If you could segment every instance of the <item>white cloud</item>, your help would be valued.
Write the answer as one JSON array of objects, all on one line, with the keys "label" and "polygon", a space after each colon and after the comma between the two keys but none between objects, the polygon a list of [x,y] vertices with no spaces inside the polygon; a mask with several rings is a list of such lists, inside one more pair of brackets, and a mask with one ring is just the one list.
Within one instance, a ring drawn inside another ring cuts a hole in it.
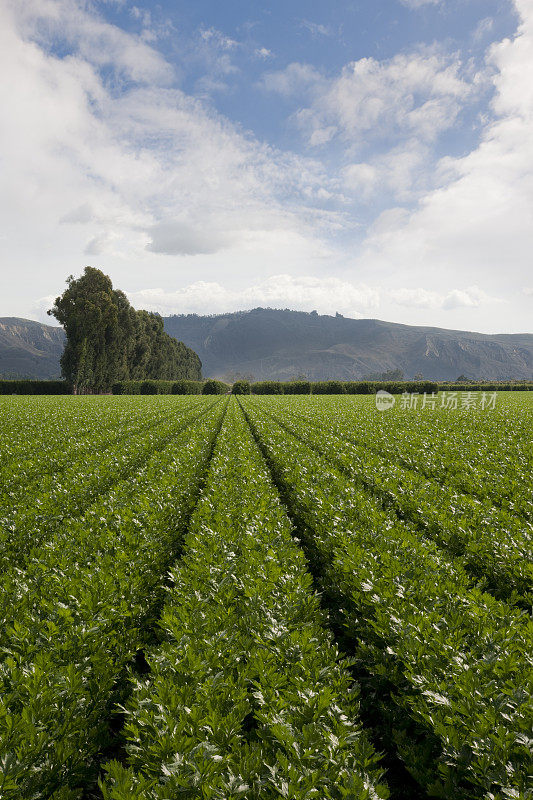
[{"label": "white cloud", "polygon": [[477,286],[472,286],[465,289],[454,289],[444,294],[422,288],[402,288],[389,291],[388,295],[397,305],[416,308],[452,310],[459,308],[476,308],[485,303],[500,301],[496,298],[492,298]]},{"label": "white cloud", "polygon": [[[410,277],[430,273],[436,276],[445,275],[448,281],[455,282],[466,274],[472,282],[489,286],[490,294],[507,295],[510,287],[522,284],[531,271],[531,255],[533,249],[533,83],[530,77],[533,58],[533,3],[529,0],[515,0],[516,8],[522,18],[515,38],[507,39],[491,48],[489,58],[494,71],[495,95],[492,104],[492,115],[483,132],[480,144],[463,158],[445,159],[441,165],[442,186],[426,193],[412,212],[405,211],[396,219],[392,218],[378,230],[371,230],[367,239],[366,250],[359,262],[359,269],[388,274],[392,269]],[[461,303],[465,298],[451,297],[449,303]]]},{"label": "white cloud", "polygon": [[144,308],[164,314],[181,313],[221,313],[238,310],[245,310],[260,306],[306,310],[316,309],[320,313],[333,314],[337,311],[360,317],[363,310],[367,312],[379,306],[379,291],[366,285],[358,285],[335,278],[320,278],[309,276],[296,277],[286,274],[272,275],[264,281],[235,290],[228,289],[217,282],[199,281],[173,292],[156,289],[128,293],[129,299],[136,308]]},{"label": "white cloud", "polygon": [[28,316],[29,318],[47,325],[58,327],[60,326],[54,316],[50,316],[46,313],[53,305],[57,295],[49,295],[36,299],[30,309]]},{"label": "white cloud", "polygon": [[259,58],[264,59],[272,58],[274,56],[273,55],[272,51],[265,47],[255,48],[254,54]]},{"label": "white cloud", "polygon": [[306,29],[314,36],[329,36],[333,35],[333,31],[331,27],[323,24],[317,23],[307,20],[302,20],[301,26]]},{"label": "white cloud", "polygon": [[477,25],[473,35],[474,40],[478,42],[483,40],[487,36],[491,33],[494,28],[494,18],[490,17],[486,17],[480,21]]},{"label": "white cloud", "polygon": [[[39,253],[38,291],[61,286],[66,275],[83,267],[87,255],[98,257],[97,263],[120,277],[136,271],[138,283],[148,271],[166,276],[198,269],[196,260],[201,254],[221,257],[202,268],[226,274],[255,254],[256,269],[263,269],[283,252],[288,270],[324,257],[329,251],[322,239],[341,222],[334,212],[320,210],[320,203],[333,198],[334,185],[318,162],[274,150],[245,134],[198,101],[166,83],[172,71],[161,57],[143,42],[108,25],[74,0],[30,0],[22,5],[13,0],[0,8],[0,68],[11,77],[0,88],[0,150],[4,159],[0,213],[3,225],[2,259],[18,269],[36,273],[35,254]],[[60,34],[71,55],[60,59],[50,51]],[[108,81],[98,72],[103,62],[109,64]],[[128,74],[128,83],[116,89],[120,76]],[[140,61],[127,73],[128,64],[134,57]],[[90,41],[98,45],[94,53],[88,54]],[[194,264],[186,259],[194,254]]]},{"label": "white cloud", "polygon": [[432,51],[422,51],[408,54],[399,54],[387,61],[379,61],[373,58],[364,58],[346,65],[337,78],[326,80],[307,64],[290,64],[285,71],[263,76],[264,88],[287,95],[306,87],[312,91],[312,103],[296,112],[295,117],[307,139],[311,140],[317,130],[334,128],[338,136],[351,147],[363,146],[370,134],[372,144],[393,137],[415,138],[423,142],[431,142],[443,131],[452,127],[464,103],[474,91],[474,84],[462,75],[463,64],[456,55],[451,56]]},{"label": "white cloud", "polygon": [[401,3],[406,6],[413,9],[418,9],[428,5],[439,5],[441,2],[441,0],[400,0]]},{"label": "white cloud", "polygon": [[[491,47],[488,74],[494,77],[494,101],[484,119],[481,140],[466,157],[442,159],[430,177],[434,145],[439,134],[456,124],[463,106],[476,99],[481,79],[455,56],[434,48],[401,54],[388,60],[361,59],[330,79],[309,64],[291,64],[285,70],[263,74],[261,86],[301,105],[298,120],[313,151],[312,159],[267,146],[178,88],[174,70],[148,41],[107,24],[95,10],[101,5],[81,0],[6,0],[0,3],[0,68],[9,78],[0,85],[0,150],[2,157],[0,257],[12,276],[5,297],[23,316],[29,284],[37,296],[60,292],[67,274],[80,272],[87,260],[109,273],[117,286],[129,286],[134,293],[146,285],[161,286],[162,304],[176,286],[187,286],[172,299],[178,311],[184,291],[200,313],[212,295],[224,310],[270,304],[358,314],[379,301],[381,315],[401,314],[399,321],[418,321],[486,329],[530,326],[529,295],[516,289],[528,284],[533,246],[533,84],[529,78],[533,56],[533,0],[514,0],[522,21],[517,36]],[[194,37],[207,81],[234,74],[233,58],[246,47],[209,27]],[[494,298],[512,296],[523,320],[502,304],[496,308],[508,317],[503,325],[494,313]],[[390,205],[368,229],[362,252],[360,243],[370,208],[384,208],[383,199]],[[357,275],[357,284],[348,279],[311,277],[324,274]],[[273,266],[287,278],[272,280]],[[139,11],[139,24],[152,22]],[[323,163],[321,148],[332,147]]]},{"label": "white cloud", "polygon": [[238,47],[238,42],[215,28],[212,27],[207,29],[203,28],[200,31],[200,35],[202,40],[211,44],[213,44],[224,50],[232,50]]},{"label": "white cloud", "polygon": [[79,57],[89,64],[99,67],[112,67],[118,75],[137,82],[149,83],[154,81],[167,84],[171,82],[174,76],[173,69],[157,51],[144,42],[141,37],[127,33],[118,27],[103,21],[101,17],[91,13],[85,3],[81,3],[77,0],[26,0],[22,3],[6,0],[7,9],[12,8],[15,12],[13,19],[20,35],[34,40],[48,49],[51,43],[61,42],[74,49]]},{"label": "white cloud", "polygon": [[295,95],[300,95],[311,88],[315,89],[317,85],[324,83],[324,80],[319,71],[309,64],[303,64],[296,62],[290,64],[282,70],[277,71],[267,72],[263,75],[258,83],[259,87],[266,91],[277,93],[285,97],[289,97]]},{"label": "white cloud", "polygon": [[427,184],[430,155],[427,148],[421,145],[416,140],[411,140],[400,146],[392,149],[383,155],[377,155],[367,162],[358,162],[347,165],[342,172],[342,177],[345,189],[364,199],[369,199],[379,193],[392,193],[399,201],[409,201],[416,197]]}]

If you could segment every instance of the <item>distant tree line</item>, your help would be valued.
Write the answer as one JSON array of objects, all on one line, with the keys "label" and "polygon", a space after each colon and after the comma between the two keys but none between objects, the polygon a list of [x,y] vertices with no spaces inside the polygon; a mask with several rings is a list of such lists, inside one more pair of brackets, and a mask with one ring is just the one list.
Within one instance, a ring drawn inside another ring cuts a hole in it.
[{"label": "distant tree line", "polygon": [[76,393],[109,392],[113,383],[132,380],[199,380],[201,376],[201,361],[195,352],[165,333],[161,316],[144,310],[135,311],[122,291],[114,289],[110,278],[98,269],[86,267],[82,276],[76,280],[72,275],[67,280],[68,287],[47,313],[56,317],[66,331],[66,344],[61,360],[62,375]]}]

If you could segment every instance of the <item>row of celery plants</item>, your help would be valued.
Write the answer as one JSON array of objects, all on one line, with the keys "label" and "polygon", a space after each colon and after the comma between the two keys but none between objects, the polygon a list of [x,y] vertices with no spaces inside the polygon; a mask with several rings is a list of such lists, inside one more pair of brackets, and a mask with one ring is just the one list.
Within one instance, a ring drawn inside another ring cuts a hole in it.
[{"label": "row of celery plants", "polygon": [[206,411],[212,401],[204,401],[201,405],[195,404],[181,409],[182,413],[173,415],[123,442],[119,439],[113,447],[88,453],[81,463],[75,462],[59,474],[43,476],[36,490],[23,495],[21,501],[0,512],[0,571],[22,566],[33,553],[38,553],[42,544],[48,539],[70,519],[81,517],[101,496],[105,496],[115,486],[137,472],[152,456],[154,452],[166,446],[185,427]]},{"label": "row of celery plants", "polygon": [[439,483],[451,487],[533,521],[533,500],[526,477],[530,473],[533,450],[530,433],[533,422],[533,404],[530,396],[511,395],[499,395],[496,409],[471,408],[454,410],[429,407],[403,410],[399,408],[384,412],[377,411],[374,404],[364,398],[329,398],[321,402],[316,398],[293,398],[285,402],[336,434],[362,445],[391,461],[418,472]]},{"label": "row of celery plants", "polygon": [[236,402],[232,401],[218,440],[204,492],[193,516],[181,560],[171,572],[171,583],[161,622],[165,642],[148,653],[149,678],[136,681],[127,709],[127,765],[110,762],[102,788],[106,800],[152,800],[175,797],[227,800],[270,798],[351,798],[355,800],[375,800],[389,796],[374,752],[358,723],[358,692],[328,635],[302,552],[292,538],[291,525],[268,475],[268,470],[252,438]]},{"label": "row of celery plants", "polygon": [[218,402],[213,409],[160,450],[156,440],[151,460],[109,494],[100,498],[81,519],[69,519],[27,564],[26,572],[13,572],[2,580],[2,615],[0,633],[0,796],[5,800],[40,798],[71,800],[81,797],[96,777],[99,760],[110,743],[110,724],[117,701],[123,700],[126,670],[137,652],[145,646],[163,598],[164,575],[178,556],[182,536],[203,481],[225,407]]},{"label": "row of celery plants", "polygon": [[423,535],[430,538],[454,557],[459,557],[465,569],[476,579],[482,578],[485,589],[499,598],[528,609],[533,605],[533,564],[531,560],[533,527],[531,523],[494,507],[487,501],[483,503],[448,486],[435,483],[419,473],[397,465],[340,435],[310,423],[305,417],[291,413],[291,409],[282,409],[263,400],[260,408],[268,412],[293,435],[301,439],[337,465],[363,489],[376,495],[384,505],[390,507],[408,524],[412,523]]},{"label": "row of celery plants", "polygon": [[531,741],[533,674],[531,667],[533,625],[528,615],[472,587],[470,579],[459,564],[451,563],[433,543],[416,535],[327,461],[272,420],[266,420],[252,400],[243,400],[248,419],[295,519],[314,571],[366,679],[376,707],[381,707],[380,725],[389,726],[391,740],[412,775],[432,796],[455,800],[519,798],[525,800],[533,796]]},{"label": "row of celery plants", "polygon": [[27,419],[21,415],[18,429],[11,430],[11,440],[19,443],[18,452],[7,446],[11,457],[5,457],[3,450],[0,471],[0,507],[12,506],[35,484],[43,480],[44,476],[55,476],[65,469],[83,461],[89,455],[96,452],[102,452],[120,441],[138,435],[168,418],[168,409],[154,407],[139,414],[129,407],[95,405],[86,407],[83,415],[67,413],[79,409],[64,409],[59,413],[40,404],[39,399],[33,398],[35,418],[39,420],[39,429],[35,430],[33,426],[26,427]]}]

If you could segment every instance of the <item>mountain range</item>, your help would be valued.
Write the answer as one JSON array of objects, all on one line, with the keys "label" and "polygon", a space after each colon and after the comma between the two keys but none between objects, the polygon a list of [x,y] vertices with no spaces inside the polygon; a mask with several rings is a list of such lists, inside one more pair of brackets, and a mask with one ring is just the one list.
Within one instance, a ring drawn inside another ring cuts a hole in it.
[{"label": "mountain range", "polygon": [[[204,376],[233,380],[242,375],[258,380],[266,379],[285,380],[304,375],[311,380],[338,379],[360,379],[400,369],[408,380],[420,375],[432,380],[453,380],[462,375],[472,378],[533,380],[533,334],[505,334],[491,335],[429,327],[411,326],[371,319],[357,319],[286,310],[258,308],[249,311],[206,316],[194,315],[176,315],[164,318],[165,331],[195,350],[202,360]],[[0,318],[0,377],[57,378],[60,373],[59,359],[64,347],[63,329],[20,318]]]},{"label": "mountain range", "polygon": [[0,318],[0,378],[23,378],[52,379],[60,377],[61,371],[59,360],[64,348],[65,336],[63,329],[16,317]]},{"label": "mountain range", "polygon": [[428,327],[409,326],[372,319],[357,319],[286,310],[257,308],[250,311],[207,316],[179,315],[165,318],[165,330],[195,350],[202,360],[204,376],[230,379],[237,375],[247,375],[257,380],[267,379],[286,380],[303,374],[311,380],[338,379],[359,379],[401,369],[407,379],[419,374],[431,380],[454,380],[461,375],[471,378],[508,379],[533,379],[533,334],[510,334],[492,335]]}]

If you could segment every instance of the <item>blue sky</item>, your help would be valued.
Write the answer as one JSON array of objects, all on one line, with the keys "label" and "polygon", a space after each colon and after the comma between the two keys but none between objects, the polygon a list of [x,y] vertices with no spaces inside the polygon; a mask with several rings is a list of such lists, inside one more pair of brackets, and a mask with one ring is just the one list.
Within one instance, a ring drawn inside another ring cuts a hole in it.
[{"label": "blue sky", "polygon": [[533,0],[361,0],[323,3],[291,0],[285,2],[80,0],[5,0],[0,11],[0,58],[4,58],[0,135],[2,177],[0,249],[3,300],[0,314],[40,318],[70,273],[79,274],[86,263],[104,269],[137,305],[168,313],[212,313],[266,305],[490,332],[531,330],[533,217]]}]

